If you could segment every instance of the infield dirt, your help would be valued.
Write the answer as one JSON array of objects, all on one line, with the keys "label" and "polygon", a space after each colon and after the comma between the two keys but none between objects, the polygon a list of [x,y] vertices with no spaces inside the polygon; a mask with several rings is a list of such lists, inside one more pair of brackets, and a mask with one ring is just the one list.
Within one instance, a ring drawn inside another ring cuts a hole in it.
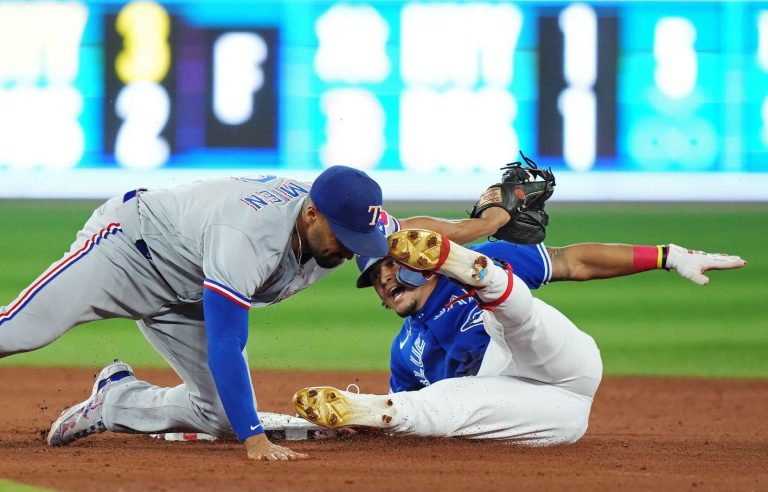
[{"label": "infield dirt", "polygon": [[[157,441],[146,436],[105,433],[55,450],[46,446],[43,436],[62,408],[87,397],[96,370],[0,367],[0,478],[61,490],[211,490],[348,491],[395,490],[399,492],[474,490],[768,490],[768,381],[607,377],[598,391],[587,435],[576,445],[547,448],[523,448],[495,442],[472,442],[454,439],[395,438],[369,435],[323,441],[289,442],[290,447],[310,454],[310,460],[298,462],[253,462],[246,459],[242,446],[235,443]],[[256,371],[254,377],[261,410],[291,414],[290,397],[296,388],[317,384],[341,386],[356,382],[365,392],[387,392],[387,376],[383,373],[324,373]],[[161,385],[175,385],[179,381],[171,371],[139,369],[137,376]]]}]

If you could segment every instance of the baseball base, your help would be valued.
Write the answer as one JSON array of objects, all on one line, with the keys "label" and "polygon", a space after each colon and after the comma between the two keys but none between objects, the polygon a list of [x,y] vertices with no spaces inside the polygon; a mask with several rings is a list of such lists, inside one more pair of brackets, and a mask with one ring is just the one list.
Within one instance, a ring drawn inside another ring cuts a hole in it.
[{"label": "baseball base", "polygon": [[[301,418],[284,414],[265,412],[258,412],[266,435],[271,441],[287,440],[285,441],[319,440],[332,438],[336,436],[338,431],[313,424]],[[150,437],[168,441],[214,441],[219,439],[211,435],[203,433],[190,433],[164,433],[150,434]]]}]

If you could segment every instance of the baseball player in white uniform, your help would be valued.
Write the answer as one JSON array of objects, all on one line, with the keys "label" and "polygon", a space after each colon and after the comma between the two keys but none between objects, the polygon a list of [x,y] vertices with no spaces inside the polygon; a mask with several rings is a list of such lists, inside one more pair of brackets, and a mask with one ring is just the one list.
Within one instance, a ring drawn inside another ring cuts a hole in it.
[{"label": "baseball player in white uniform", "polygon": [[[361,395],[329,387],[312,387],[299,390],[294,397],[294,407],[306,420],[330,427],[363,426],[382,428],[394,434],[507,440],[526,445],[545,445],[575,442],[585,433],[592,401],[602,375],[600,355],[594,341],[557,310],[530,295],[530,290],[553,280],[581,280],[625,275],[664,267],[677,270],[680,275],[702,285],[709,281],[703,274],[706,270],[739,268],[746,263],[740,257],[691,251],[672,245],[665,247],[590,244],[548,249],[556,255],[552,262],[544,245],[517,245],[503,242],[489,243],[466,249],[431,231],[407,230],[390,235],[390,255],[411,268],[436,272],[457,280],[467,291],[439,276],[430,280],[394,264],[392,259],[357,259],[361,272],[357,287],[374,286],[384,305],[407,319],[392,344],[390,395]],[[399,221],[385,217],[387,231],[399,230]],[[494,265],[486,254],[508,261],[504,266]]]},{"label": "baseball player in white uniform", "polygon": [[81,437],[104,431],[142,433],[177,432],[202,432],[214,435],[235,434],[245,445],[249,459],[286,460],[306,457],[267,440],[259,419],[245,351],[249,309],[279,302],[312,284],[355,253],[373,256],[386,255],[386,238],[375,226],[383,201],[379,185],[361,171],[337,165],[321,173],[312,185],[276,176],[208,180],[165,190],[135,190],[105,202],[88,220],[67,253],[6,307],[0,308],[0,358],[46,346],[74,326],[97,319],[134,318],[143,334],[179,375],[184,383],[174,388],[161,388],[135,378],[131,366],[119,361],[105,367],[97,377],[91,398],[64,411],[47,435],[50,446],[64,446]]}]

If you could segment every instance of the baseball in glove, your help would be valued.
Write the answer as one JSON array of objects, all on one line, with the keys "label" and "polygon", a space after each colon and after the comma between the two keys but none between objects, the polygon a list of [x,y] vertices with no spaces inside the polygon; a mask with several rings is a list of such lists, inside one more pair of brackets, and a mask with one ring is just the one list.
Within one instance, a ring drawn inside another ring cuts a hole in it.
[{"label": "baseball in glove", "polygon": [[550,168],[544,169],[538,167],[535,162],[520,152],[523,162],[513,162],[499,169],[504,171],[501,182],[491,186],[483,193],[470,214],[470,218],[478,218],[483,211],[491,207],[502,207],[510,214],[510,220],[492,236],[498,239],[520,244],[530,244],[539,243],[544,240],[549,219],[544,209],[544,204],[554,191],[555,178]]}]

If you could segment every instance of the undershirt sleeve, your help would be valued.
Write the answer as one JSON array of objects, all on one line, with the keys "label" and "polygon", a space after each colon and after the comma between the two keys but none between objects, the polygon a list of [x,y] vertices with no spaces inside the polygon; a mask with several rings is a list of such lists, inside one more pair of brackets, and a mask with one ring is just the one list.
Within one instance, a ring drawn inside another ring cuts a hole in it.
[{"label": "undershirt sleeve", "polygon": [[250,437],[264,432],[255,407],[252,384],[248,372],[248,367],[243,355],[248,335],[248,307],[210,287],[206,284],[203,293],[203,304],[206,330],[208,354],[208,364],[226,414],[237,437],[241,442]]}]

